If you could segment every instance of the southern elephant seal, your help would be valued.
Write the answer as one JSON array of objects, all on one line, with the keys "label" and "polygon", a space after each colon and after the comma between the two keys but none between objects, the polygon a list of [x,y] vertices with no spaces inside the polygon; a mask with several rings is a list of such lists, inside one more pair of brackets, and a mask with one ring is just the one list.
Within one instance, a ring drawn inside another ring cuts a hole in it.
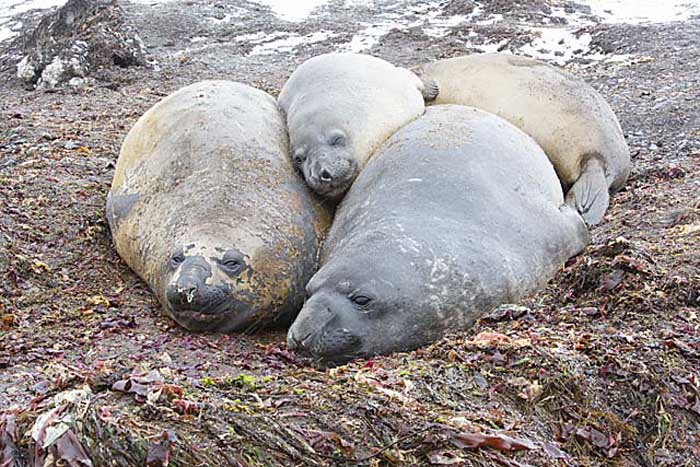
[{"label": "southern elephant seal", "polygon": [[537,141],[553,164],[566,194],[566,202],[577,208],[589,225],[599,224],[609,204],[609,193],[619,190],[624,184],[630,172],[630,154],[620,125],[613,111],[603,97],[589,85],[580,79],[555,67],[534,59],[502,53],[465,56],[428,63],[417,68],[416,72],[435,80],[440,90],[435,104],[458,104],[472,106],[498,115],[518,127]]},{"label": "southern elephant seal", "polygon": [[336,216],[322,249],[321,267],[307,286],[308,299],[288,332],[288,346],[325,362],[340,363],[355,357],[412,349],[436,340],[449,331],[468,329],[481,315],[501,303],[513,303],[551,278],[567,259],[581,251],[589,241],[588,229],[576,210],[564,203],[562,191],[552,166],[534,140],[504,120],[492,114],[464,106],[452,105],[429,107],[424,116],[404,127],[384,144],[356,180],[336,212]]},{"label": "southern elephant seal", "polygon": [[117,251],[124,260],[154,291],[169,316],[189,330],[223,332],[249,329],[291,320],[303,303],[305,285],[317,268],[316,253],[329,220],[289,160],[287,135],[284,122],[272,96],[248,86],[226,81],[204,81],[186,87],[163,99],[144,114],[129,132],[122,146],[106,207],[108,219]]},{"label": "southern elephant seal", "polygon": [[294,71],[284,86],[278,98],[279,105],[286,115],[293,159],[314,191],[328,198],[336,198],[345,193],[374,151],[399,128],[422,114],[425,109],[425,101],[435,97],[437,90],[431,82],[424,83],[417,75],[406,69],[396,67],[381,59],[368,55],[348,53],[328,53],[307,60]]}]

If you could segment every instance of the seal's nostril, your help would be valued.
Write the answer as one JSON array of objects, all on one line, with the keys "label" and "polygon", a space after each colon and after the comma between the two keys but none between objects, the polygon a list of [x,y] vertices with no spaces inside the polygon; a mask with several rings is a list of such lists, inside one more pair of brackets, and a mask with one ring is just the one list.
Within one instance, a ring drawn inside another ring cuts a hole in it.
[{"label": "seal's nostril", "polygon": [[183,285],[178,285],[178,293],[186,299],[187,303],[191,303],[193,302],[198,288],[196,283],[192,282]]},{"label": "seal's nostril", "polygon": [[294,335],[289,334],[287,338],[287,346],[292,350],[304,350],[308,348],[313,333],[311,332],[300,338]]},{"label": "seal's nostril", "polygon": [[288,346],[290,350],[295,350],[299,348],[300,347],[300,343],[295,337],[290,335],[287,340],[287,346]]},{"label": "seal's nostril", "polygon": [[321,181],[328,182],[332,181],[332,177],[330,173],[327,169],[323,169],[320,174]]}]

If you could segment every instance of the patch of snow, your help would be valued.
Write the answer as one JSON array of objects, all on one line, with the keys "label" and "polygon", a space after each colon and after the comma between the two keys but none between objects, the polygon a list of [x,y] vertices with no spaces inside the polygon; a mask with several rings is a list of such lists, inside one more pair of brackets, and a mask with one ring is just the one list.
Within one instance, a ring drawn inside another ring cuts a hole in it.
[{"label": "patch of snow", "polygon": [[354,35],[351,41],[343,46],[344,51],[357,53],[369,49],[378,43],[380,38],[384,36],[394,28],[397,27],[397,23],[390,21],[384,21],[384,22],[372,24]]},{"label": "patch of snow", "polygon": [[11,22],[13,21],[8,21],[3,24],[0,18],[0,42],[12,37],[18,35],[20,30],[22,26],[22,21]]},{"label": "patch of snow", "polygon": [[251,50],[250,55],[263,55],[280,52],[290,52],[296,47],[303,44],[310,44],[323,41],[333,36],[333,33],[326,31],[320,31],[302,36],[298,34],[289,34],[285,37],[265,42],[259,41],[257,42],[262,42]]},{"label": "patch of snow", "polygon": [[209,20],[216,24],[230,23],[234,19],[241,18],[245,14],[246,10],[237,6],[237,10],[234,12],[225,14],[222,18],[210,17]]},{"label": "patch of snow", "polygon": [[346,0],[344,4],[347,7],[362,7],[370,9],[375,7],[375,2],[372,0]]},{"label": "patch of snow", "polygon": [[[259,42],[269,36],[263,32],[258,33],[254,33],[241,35],[234,38],[235,41],[240,42],[250,42],[255,43]],[[281,34],[280,32],[276,34]]]},{"label": "patch of snow", "polygon": [[[530,56],[563,64],[577,56],[584,56],[588,59],[621,62],[629,59],[630,55],[609,55],[598,53],[590,53],[591,35],[587,33],[577,33],[582,28],[596,24],[590,16],[579,13],[569,13],[560,7],[552,7],[552,16],[565,19],[567,24],[539,27],[525,27],[530,31],[540,36],[531,43],[521,47],[519,51]],[[700,14],[700,0],[673,0],[669,1],[649,0],[576,0],[581,4],[590,6],[592,14],[599,17],[606,23],[627,23],[636,24],[650,22],[661,23],[673,21],[684,21],[695,15]]]},{"label": "patch of snow", "polygon": [[474,24],[481,25],[492,25],[497,23],[503,21],[504,18],[502,14],[494,14],[482,20],[477,21],[476,20]]},{"label": "patch of snow", "polygon": [[[64,5],[68,0],[0,0],[0,42],[17,36],[22,25],[21,22],[13,20],[16,15],[33,10],[43,10]],[[132,3],[153,5],[175,1],[176,0],[130,0]]]},{"label": "patch of snow", "polygon": [[256,3],[269,6],[276,15],[285,20],[293,22],[302,21],[307,18],[314,9],[327,3],[328,3],[328,0],[255,0]]},{"label": "patch of snow", "polygon": [[139,4],[154,5],[166,3],[169,3],[175,0],[128,0],[132,3]]},{"label": "patch of snow", "polygon": [[[483,53],[495,53],[501,51],[501,48],[505,46],[508,42],[508,39],[504,39],[496,43],[489,43],[471,45],[471,41],[467,43],[467,47],[471,47],[479,50]],[[503,53],[508,53],[508,50],[504,50]]]},{"label": "patch of snow", "polygon": [[[530,31],[540,36],[531,43],[525,45],[518,50],[525,54],[535,58],[544,59],[557,63],[562,64],[589,51],[592,38],[589,33],[583,33],[577,36],[571,30],[559,28],[529,28]],[[593,58],[588,55],[587,58]]]},{"label": "patch of snow", "polygon": [[437,15],[433,15],[433,17],[428,19],[429,26],[423,28],[424,33],[429,36],[438,38],[443,37],[449,33],[450,29],[458,25],[469,21],[472,17],[472,15],[456,15],[444,18],[438,18]]},{"label": "patch of snow", "polygon": [[700,0],[578,0],[578,2],[591,7],[593,14],[602,18],[607,23],[630,23],[634,24],[654,22],[659,23],[688,20],[691,16],[700,14]]},{"label": "patch of snow", "polygon": [[5,17],[12,16],[35,9],[46,9],[65,4],[67,0],[2,0],[0,3],[0,17]]},{"label": "patch of snow", "polygon": [[56,6],[62,5],[68,0],[0,0],[0,42],[17,36],[22,26],[22,23],[13,19],[16,15],[36,9],[47,9]]},{"label": "patch of snow", "polygon": [[[381,15],[374,22],[362,24],[366,27],[354,35],[351,41],[343,46],[343,50],[349,52],[361,52],[371,48],[378,43],[381,37],[396,28],[401,29],[420,27],[427,36],[438,38],[443,37],[449,33],[452,28],[461,24],[482,25],[491,25],[503,20],[503,15],[495,14],[480,20],[476,20],[483,12],[483,8],[477,4],[469,15],[443,15],[442,2],[432,1],[419,4],[411,10],[415,15],[411,17],[392,12]],[[494,50],[501,47],[503,43],[475,46],[482,50]],[[395,11],[402,11],[401,4],[395,4]],[[417,14],[419,19],[413,19]]]}]

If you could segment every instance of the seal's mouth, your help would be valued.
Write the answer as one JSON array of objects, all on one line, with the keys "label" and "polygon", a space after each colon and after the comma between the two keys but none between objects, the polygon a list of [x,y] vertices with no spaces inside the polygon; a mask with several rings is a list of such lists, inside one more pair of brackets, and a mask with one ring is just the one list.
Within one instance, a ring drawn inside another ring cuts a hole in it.
[{"label": "seal's mouth", "polygon": [[351,180],[348,180],[347,182],[337,186],[333,187],[325,185],[312,185],[313,190],[318,194],[324,197],[333,199],[341,197],[349,188],[351,184]]},{"label": "seal's mouth", "polygon": [[189,309],[183,309],[175,310],[167,306],[165,307],[167,312],[176,322],[190,331],[199,332],[225,332],[245,330],[252,324],[251,319],[252,315],[248,306],[242,308],[236,305],[232,302],[223,304],[215,310],[210,309],[205,311]]},{"label": "seal's mouth", "polygon": [[363,341],[361,337],[346,328],[341,328],[326,324],[318,331],[309,333],[302,335],[297,335],[294,329],[290,329],[287,342],[289,348],[303,355],[309,356],[316,360],[322,365],[331,366],[343,364],[362,356]]},{"label": "seal's mouth", "polygon": [[197,332],[226,332],[245,329],[251,324],[252,308],[248,303],[237,299],[228,288],[211,287],[205,295],[200,293],[193,297],[189,291],[172,292],[168,293],[164,302],[164,307],[166,311],[176,322],[189,330]]},{"label": "seal's mouth", "polygon": [[324,197],[331,198],[337,198],[342,196],[350,187],[356,176],[357,170],[357,164],[353,159],[337,158],[331,160],[325,159],[315,163],[309,163],[304,169],[304,177],[311,188],[318,194]]}]

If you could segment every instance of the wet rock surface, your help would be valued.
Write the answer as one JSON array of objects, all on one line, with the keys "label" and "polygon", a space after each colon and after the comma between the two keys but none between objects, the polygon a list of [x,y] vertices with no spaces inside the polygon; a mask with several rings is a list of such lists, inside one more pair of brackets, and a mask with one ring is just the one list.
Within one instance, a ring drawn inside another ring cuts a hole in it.
[{"label": "wet rock surface", "polygon": [[[543,26],[560,22],[562,2],[382,2],[369,8],[359,1],[346,8],[333,1],[302,22],[281,20],[267,7],[243,2],[190,0],[152,5],[117,3],[142,39],[155,67],[115,67],[88,77],[82,86],[61,86],[53,93],[27,91],[15,72],[21,56],[16,42],[0,46],[0,235],[11,240],[0,284],[0,410],[12,407],[13,422],[0,419],[0,453],[20,453],[26,465],[34,442],[7,433],[26,433],[51,409],[65,405],[65,414],[41,426],[48,431],[70,412],[80,424],[69,426],[72,435],[57,454],[84,453],[97,465],[144,465],[146,458],[175,465],[380,465],[697,466],[700,458],[700,299],[700,118],[698,74],[698,20],[644,25],[585,23],[593,48],[563,59],[566,69],[588,81],[608,99],[620,120],[633,155],[633,172],[625,188],[615,196],[603,223],[592,231],[593,243],[583,254],[568,263],[546,289],[514,307],[499,310],[469,331],[415,352],[357,362],[334,370],[316,370],[286,350],[282,332],[250,336],[189,335],[162,316],[154,296],[115,254],[102,212],[121,141],[137,118],[164,95],[192,82],[209,78],[233,79],[277,94],[294,67],[314,54],[359,47],[401,65],[501,47],[517,52],[541,38]],[[64,397],[87,384],[91,389],[89,406],[76,406]],[[574,27],[587,9],[571,3],[566,21]],[[29,33],[41,17],[27,12],[25,26]],[[449,25],[438,21],[464,15]]]}]

